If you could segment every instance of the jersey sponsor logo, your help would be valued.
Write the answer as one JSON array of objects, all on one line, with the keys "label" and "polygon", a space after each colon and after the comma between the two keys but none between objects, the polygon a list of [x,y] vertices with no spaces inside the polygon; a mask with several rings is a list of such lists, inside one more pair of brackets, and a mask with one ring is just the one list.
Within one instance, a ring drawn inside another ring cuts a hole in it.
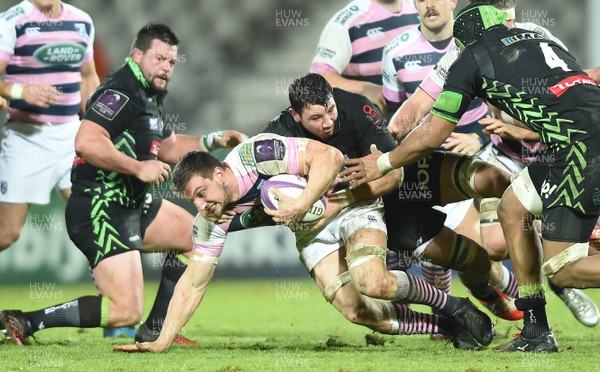
[{"label": "jersey sponsor logo", "polygon": [[245,228],[249,228],[258,226],[262,226],[268,221],[270,217],[264,211],[264,207],[260,204],[252,207],[242,213],[240,217],[240,221],[241,225]]},{"label": "jersey sponsor logo", "polygon": [[31,37],[32,37],[36,36],[40,34],[41,28],[36,26],[37,27],[30,27],[26,28],[25,33],[27,35]]},{"label": "jersey sponsor logo", "polygon": [[238,154],[240,158],[240,161],[246,166],[255,167],[255,164],[254,159],[252,155],[252,149],[253,147],[251,143],[245,143],[238,146]]},{"label": "jersey sponsor logo", "polygon": [[47,65],[77,65],[83,61],[85,54],[85,49],[82,45],[75,43],[51,43],[43,46],[36,51],[33,56],[37,62]]},{"label": "jersey sponsor logo", "polygon": [[421,64],[421,60],[409,60],[411,61],[407,61],[404,66],[406,70],[417,70],[422,68]]},{"label": "jersey sponsor logo", "polygon": [[283,142],[277,139],[271,139],[265,140],[256,141],[254,145],[254,157],[257,163],[269,161],[279,161],[284,159],[286,151]]},{"label": "jersey sponsor logo", "polygon": [[369,105],[364,105],[362,111],[366,114],[366,118],[374,125],[378,125],[380,123],[379,114],[377,110],[373,107]]},{"label": "jersey sponsor logo", "polygon": [[321,46],[317,48],[317,55],[326,59],[332,59],[337,55],[336,51],[325,47],[323,47]]},{"label": "jersey sponsor logo", "polygon": [[522,33],[505,38],[501,38],[501,42],[506,46],[522,41],[527,40],[539,39],[543,39],[545,38],[541,35],[535,32],[524,32],[526,33]]},{"label": "jersey sponsor logo", "polygon": [[352,6],[348,8],[341,11],[334,20],[334,22],[343,25],[345,25],[348,20],[352,17],[353,13],[359,9],[358,6]]},{"label": "jersey sponsor logo", "polygon": [[369,38],[373,39],[382,37],[384,36],[383,27],[377,27],[367,30],[366,34]]},{"label": "jersey sponsor logo", "polygon": [[150,118],[149,121],[149,129],[152,130],[158,131],[162,130],[163,126],[163,122],[161,118],[159,117],[155,118]]},{"label": "jersey sponsor logo", "polygon": [[159,150],[160,152],[161,143],[160,141],[154,140],[153,140],[150,146],[150,148],[149,153],[155,156],[158,156]]},{"label": "jersey sponsor logo", "polygon": [[103,93],[96,101],[92,106],[92,109],[102,116],[110,120],[114,119],[126,104],[130,98],[125,95],[117,91],[110,89],[106,89]]},{"label": "jersey sponsor logo", "polygon": [[14,9],[1,14],[2,19],[3,19],[6,21],[8,21],[13,18],[21,14],[23,14],[25,13],[23,8],[22,7],[18,7]]},{"label": "jersey sponsor logo", "polygon": [[549,88],[549,89],[556,97],[560,97],[563,94],[570,88],[577,85],[587,84],[588,85],[597,85],[594,80],[585,75],[574,75],[576,76],[571,76],[564,79]]},{"label": "jersey sponsor logo", "polygon": [[555,185],[551,185],[547,180],[545,180],[542,185],[541,190],[541,196],[547,199],[548,199],[557,188],[559,186]]}]

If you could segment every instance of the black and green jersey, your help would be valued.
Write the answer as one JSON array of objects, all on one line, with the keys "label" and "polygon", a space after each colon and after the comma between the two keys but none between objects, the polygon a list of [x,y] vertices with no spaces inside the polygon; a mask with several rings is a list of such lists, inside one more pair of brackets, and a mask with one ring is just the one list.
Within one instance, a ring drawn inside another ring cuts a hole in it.
[{"label": "black and green jersey", "polygon": [[433,114],[452,122],[457,122],[473,98],[480,97],[488,101],[522,122],[541,136],[541,142],[546,144],[554,151],[567,147],[576,142],[583,141],[598,133],[600,126],[596,111],[600,104],[600,90],[592,79],[588,77],[570,54],[559,45],[537,33],[518,28],[510,29],[503,26],[496,26],[488,31],[476,42],[468,46],[450,68],[444,91],[434,106]]},{"label": "black and green jersey", "polygon": [[[156,160],[162,140],[171,135],[172,131],[164,126],[162,118],[164,113],[162,101],[166,92],[158,94],[151,89],[138,66],[129,58],[124,66],[106,78],[89,100],[84,118],[104,127],[107,131],[115,147],[124,154],[138,160]],[[141,181],[135,177],[101,169],[87,162],[78,155],[74,162],[71,178],[73,195],[85,195],[104,203],[114,203],[127,208],[137,208],[143,201],[150,184]]]},{"label": "black and green jersey", "polygon": [[537,161],[535,174],[531,177],[542,198],[544,210],[562,206],[574,209],[582,214],[597,215],[600,204],[599,178],[600,168],[600,89],[592,79],[584,73],[573,57],[559,45],[535,32],[519,29],[509,29],[504,26],[497,26],[488,30],[475,42],[467,46],[449,70],[445,86],[432,111],[434,115],[456,123],[474,97],[481,97],[522,122],[541,136],[541,142],[548,146],[547,154]]}]

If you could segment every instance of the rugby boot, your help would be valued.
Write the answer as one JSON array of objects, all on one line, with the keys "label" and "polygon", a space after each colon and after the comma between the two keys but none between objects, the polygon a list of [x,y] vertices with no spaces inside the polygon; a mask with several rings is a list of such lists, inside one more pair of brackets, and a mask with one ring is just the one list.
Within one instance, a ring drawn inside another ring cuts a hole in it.
[{"label": "rugby boot", "polygon": [[451,319],[463,327],[481,344],[485,346],[489,345],[491,343],[495,333],[493,324],[490,318],[480,310],[467,298],[460,298],[460,305],[456,311],[452,314]]},{"label": "rugby boot", "polygon": [[6,342],[21,345],[29,345],[28,337],[32,335],[31,329],[31,325],[20,310],[4,310],[0,312],[0,329],[5,336]]},{"label": "rugby boot", "polygon": [[517,334],[514,339],[505,344],[499,345],[493,349],[500,352],[535,352],[542,353],[557,352],[559,348],[552,331],[547,331],[537,338],[530,339],[523,337],[522,334]]}]

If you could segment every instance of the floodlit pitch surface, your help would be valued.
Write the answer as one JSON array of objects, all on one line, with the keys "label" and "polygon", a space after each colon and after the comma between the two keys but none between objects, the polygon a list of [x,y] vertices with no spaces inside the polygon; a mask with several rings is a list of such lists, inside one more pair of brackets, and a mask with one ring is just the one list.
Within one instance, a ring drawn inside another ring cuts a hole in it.
[{"label": "floodlit pitch surface", "polygon": [[[132,341],[126,338],[103,339],[101,329],[91,329],[81,332],[76,328],[51,329],[38,332],[37,337],[41,344],[24,347],[0,344],[0,370],[64,370],[143,371],[154,370],[251,371],[431,371],[564,370],[588,370],[597,364],[600,328],[586,328],[578,323],[558,298],[549,293],[548,310],[560,347],[560,353],[546,355],[497,353],[490,348],[477,352],[458,351],[444,341],[431,341],[428,336],[382,336],[348,322],[331,306],[327,304],[311,280],[283,279],[264,281],[231,281],[217,280],[210,285],[204,302],[184,330],[184,335],[200,342],[200,347],[174,347],[163,355],[113,353],[112,346]],[[96,292],[92,284],[75,286],[47,283],[33,283],[25,286],[4,286],[0,288],[0,308],[36,309]],[[496,326],[498,337],[491,346],[505,342],[518,330],[513,323],[498,320]],[[145,311],[149,311],[158,283],[147,283]],[[453,293],[465,296],[464,288],[455,280]],[[600,304],[600,290],[586,290],[588,294]],[[367,345],[366,335],[375,337],[370,341],[378,345]]]}]

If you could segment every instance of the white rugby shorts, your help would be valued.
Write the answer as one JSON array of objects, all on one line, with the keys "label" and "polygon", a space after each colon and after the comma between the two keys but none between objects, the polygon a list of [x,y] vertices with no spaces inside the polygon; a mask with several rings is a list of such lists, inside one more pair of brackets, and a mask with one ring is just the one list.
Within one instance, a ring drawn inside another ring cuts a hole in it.
[{"label": "white rugby shorts", "polygon": [[316,232],[310,232],[309,228],[295,232],[297,248],[300,254],[300,259],[308,271],[310,273],[315,266],[323,259],[340,248],[345,246],[345,242],[357,231],[364,228],[381,230],[387,235],[387,231],[384,219],[383,200],[380,198],[375,201],[365,202],[354,205],[343,210],[323,228]]},{"label": "white rugby shorts", "polygon": [[75,153],[74,148],[74,142],[80,121],[75,121],[58,125],[39,125],[21,122],[10,121],[4,126],[2,139],[0,146],[0,202],[13,203],[48,204],[50,200],[50,193],[53,188],[60,190],[71,188],[70,173]]}]

